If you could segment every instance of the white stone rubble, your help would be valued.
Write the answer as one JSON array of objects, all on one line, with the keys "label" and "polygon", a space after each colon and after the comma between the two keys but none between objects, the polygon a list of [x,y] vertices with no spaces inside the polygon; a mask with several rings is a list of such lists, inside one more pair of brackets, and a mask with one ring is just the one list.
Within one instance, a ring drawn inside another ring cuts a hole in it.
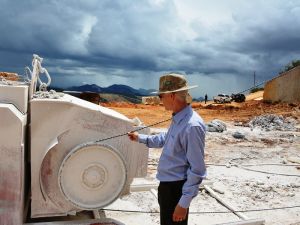
[{"label": "white stone rubble", "polygon": [[221,132],[226,131],[226,124],[222,121],[218,119],[215,119],[213,120],[209,123],[207,125],[207,131],[212,132]]},{"label": "white stone rubble", "polygon": [[282,117],[284,116],[278,115],[270,114],[266,114],[264,115],[258,116],[253,119],[249,122],[249,127],[252,129],[256,128],[260,128],[261,130],[270,131],[274,130],[287,131],[295,131],[298,129],[294,126],[298,123],[297,122],[295,119],[289,117],[287,118]]},{"label": "white stone rubble", "polygon": [[46,99],[44,98],[53,99],[58,99],[64,96],[64,93],[58,93],[54,90],[50,90],[49,92],[47,91],[36,91],[38,92],[34,93],[33,98]]}]

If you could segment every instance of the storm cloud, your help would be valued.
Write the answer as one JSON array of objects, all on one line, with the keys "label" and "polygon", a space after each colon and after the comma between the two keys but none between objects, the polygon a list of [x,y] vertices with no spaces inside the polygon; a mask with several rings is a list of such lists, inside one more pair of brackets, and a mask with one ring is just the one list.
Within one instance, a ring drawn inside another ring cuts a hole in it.
[{"label": "storm cloud", "polygon": [[253,72],[257,75],[257,84],[276,76],[290,60],[300,59],[300,1],[262,1],[258,0],[248,1],[236,1],[172,0],[107,1],[85,0],[80,1],[62,0],[47,0],[34,1],[0,0],[0,71],[8,71],[23,74],[24,67],[31,64],[32,54],[37,54],[46,59],[42,62],[51,75],[55,86],[66,87],[88,83],[94,83],[103,87],[115,84],[125,84],[137,88],[156,89],[160,74],[172,71],[176,71],[186,74],[189,82],[201,86],[192,92],[195,97],[203,96],[206,92],[210,97],[220,92],[236,92],[249,88],[253,83]]}]

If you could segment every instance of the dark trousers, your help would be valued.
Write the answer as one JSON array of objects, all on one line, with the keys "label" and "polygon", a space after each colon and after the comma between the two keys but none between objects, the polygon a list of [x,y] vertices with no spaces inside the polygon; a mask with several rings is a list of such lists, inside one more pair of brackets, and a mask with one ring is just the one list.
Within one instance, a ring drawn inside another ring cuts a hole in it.
[{"label": "dark trousers", "polygon": [[161,225],[187,225],[188,223],[188,213],[186,219],[186,220],[179,222],[174,222],[172,218],[175,208],[179,201],[182,195],[182,189],[184,182],[185,184],[185,179],[181,181],[167,182],[160,182],[158,189],[158,202],[160,206],[160,217]]}]

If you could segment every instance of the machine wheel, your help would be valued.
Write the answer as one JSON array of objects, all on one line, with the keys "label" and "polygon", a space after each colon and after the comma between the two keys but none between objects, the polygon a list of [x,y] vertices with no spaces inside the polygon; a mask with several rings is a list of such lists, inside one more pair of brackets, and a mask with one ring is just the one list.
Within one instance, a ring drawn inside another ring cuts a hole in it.
[{"label": "machine wheel", "polygon": [[111,203],[119,197],[127,181],[127,173],[126,164],[121,154],[116,150],[110,146],[97,143],[90,143],[78,146],[69,152],[67,156],[64,159],[59,170],[58,179],[59,186],[62,193],[69,202],[77,208],[85,210],[93,210],[102,208]]}]

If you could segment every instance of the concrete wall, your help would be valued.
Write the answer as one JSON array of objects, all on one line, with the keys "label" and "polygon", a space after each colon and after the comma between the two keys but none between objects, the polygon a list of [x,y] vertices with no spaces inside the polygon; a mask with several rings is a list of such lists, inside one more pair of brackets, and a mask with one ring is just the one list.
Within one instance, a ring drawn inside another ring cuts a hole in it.
[{"label": "concrete wall", "polygon": [[298,66],[291,70],[282,74],[279,76],[269,81],[265,84],[263,99],[266,100],[274,102],[275,101],[287,102],[289,103],[296,102],[300,102],[300,66]]},{"label": "concrete wall", "polygon": [[158,96],[150,96],[146,97],[142,97],[142,103],[148,105],[158,105],[160,104],[160,100]]}]

